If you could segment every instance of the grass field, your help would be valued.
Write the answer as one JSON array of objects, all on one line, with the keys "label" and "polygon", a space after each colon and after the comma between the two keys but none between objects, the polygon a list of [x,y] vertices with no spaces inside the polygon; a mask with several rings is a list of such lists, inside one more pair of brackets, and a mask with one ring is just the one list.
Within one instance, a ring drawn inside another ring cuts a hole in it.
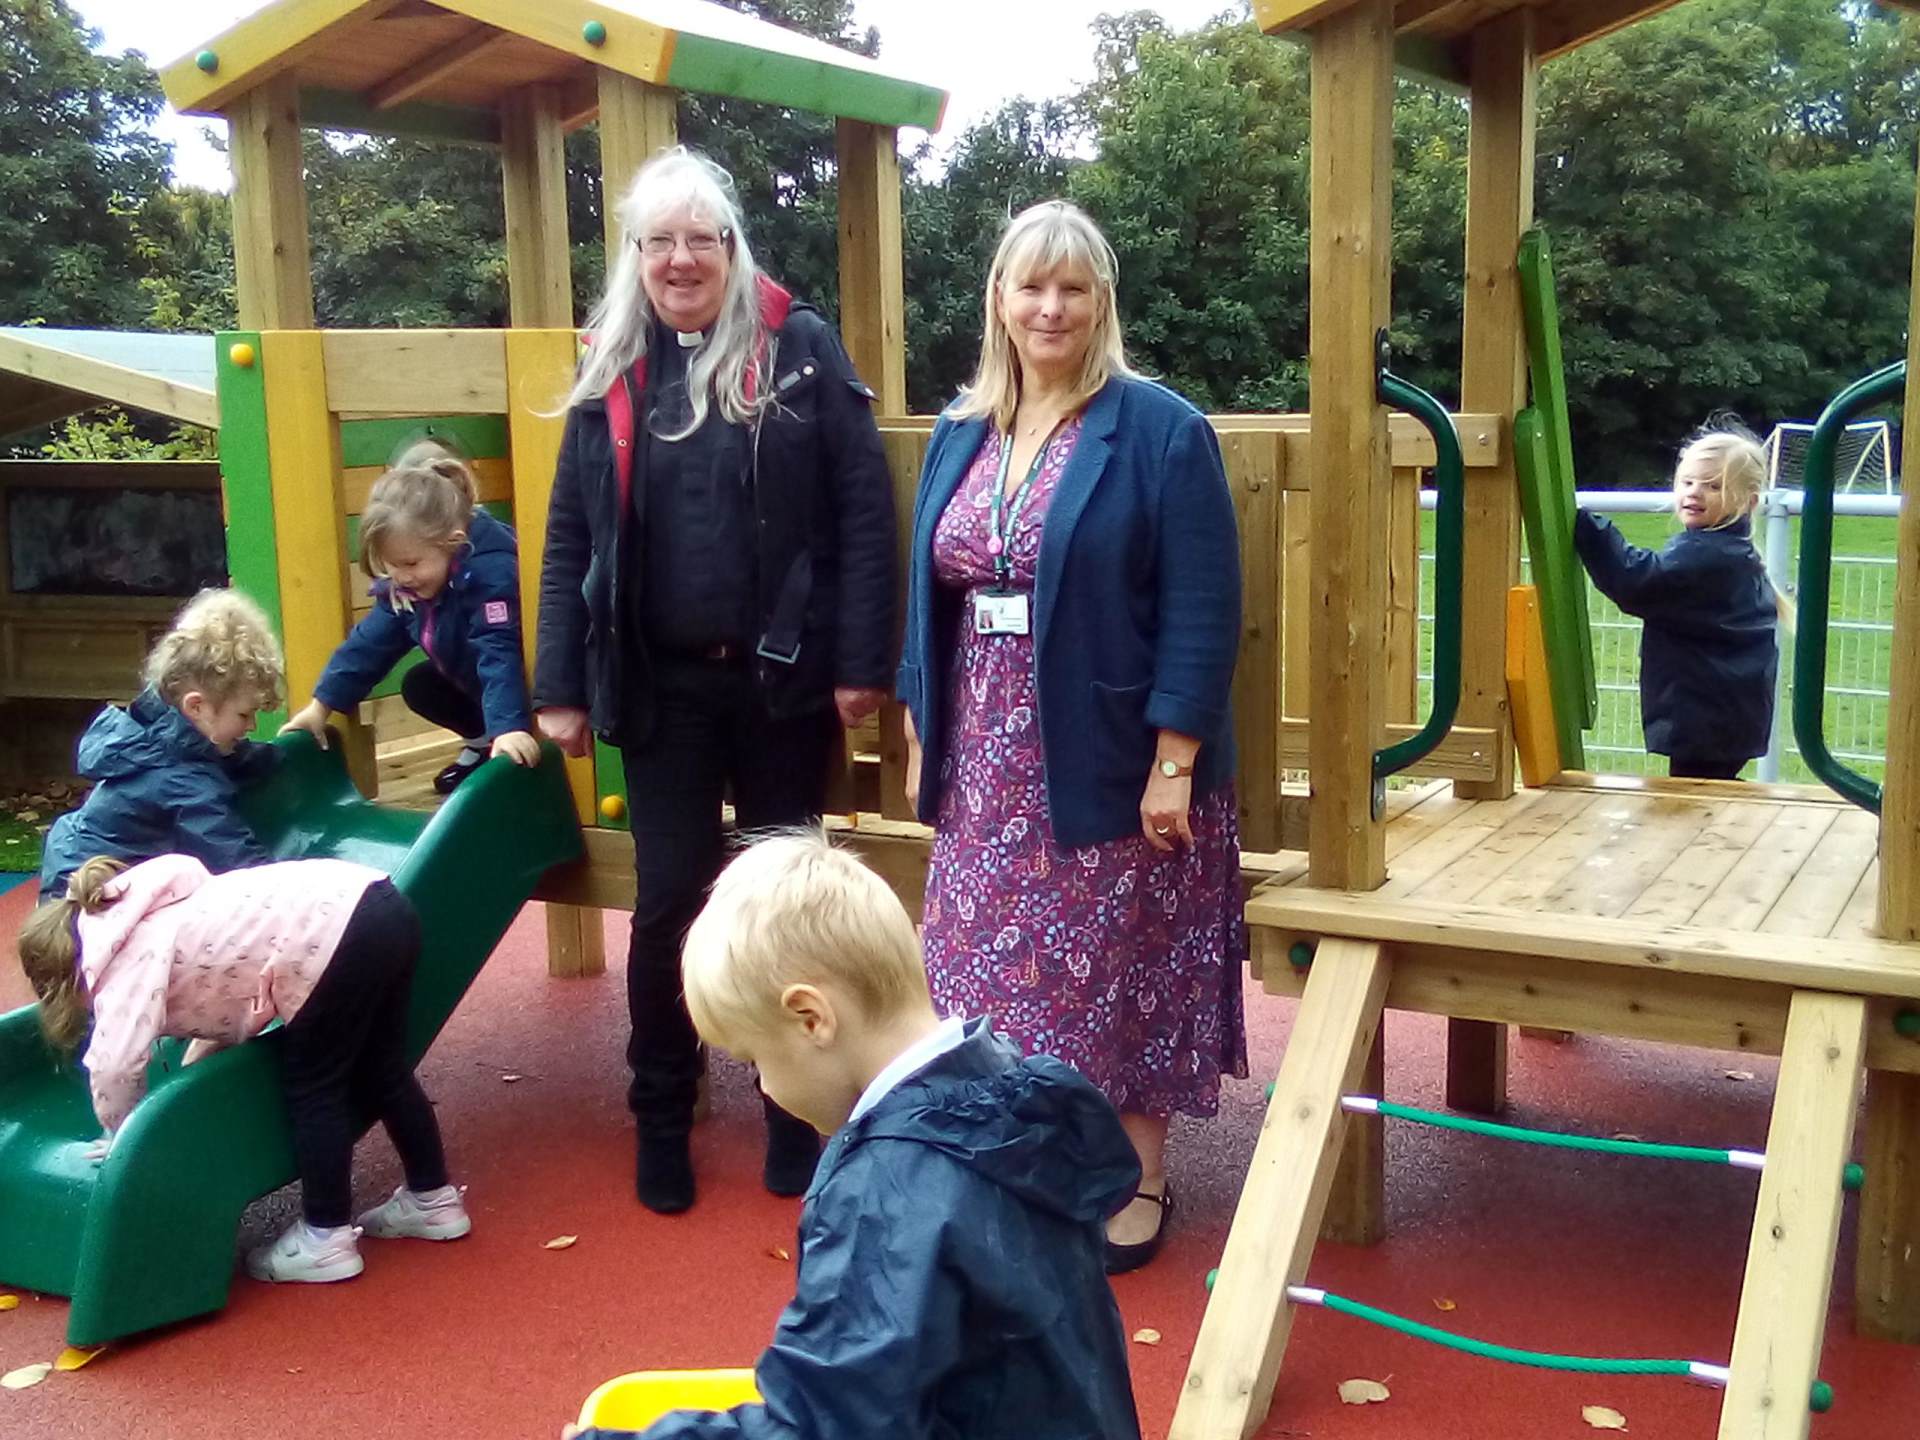
[{"label": "grass field", "polygon": [[[1877,780],[1883,776],[1892,637],[1891,630],[1897,524],[1893,518],[1837,516],[1832,547],[1835,556],[1829,622],[1825,731],[1830,749],[1846,763]],[[1598,722],[1587,738],[1589,768],[1627,774],[1665,773],[1665,761],[1645,754],[1639,716],[1638,683],[1639,623],[1589,589],[1599,700]],[[1670,516],[1655,513],[1609,516],[1630,541],[1652,549],[1663,545],[1676,529]],[[1784,687],[1780,705],[1783,740],[1782,780],[1812,780],[1791,742],[1791,686]],[[1430,567],[1422,560],[1423,612],[1431,611]],[[1791,676],[1792,638],[1782,633],[1782,667]],[[1430,634],[1422,622],[1422,673],[1430,669]],[[1431,514],[1423,515],[1423,550],[1431,552]],[[1791,522],[1796,570],[1800,522]]]}]

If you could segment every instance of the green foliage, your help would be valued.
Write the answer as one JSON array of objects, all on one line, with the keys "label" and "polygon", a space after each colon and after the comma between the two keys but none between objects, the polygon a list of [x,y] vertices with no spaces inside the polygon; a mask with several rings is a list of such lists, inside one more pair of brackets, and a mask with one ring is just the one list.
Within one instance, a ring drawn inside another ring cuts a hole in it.
[{"label": "green foliage", "polygon": [[209,460],[217,458],[217,433],[197,426],[153,420],[137,421],[119,406],[108,406],[85,414],[68,417],[55,428],[54,438],[39,447],[39,457],[54,460],[106,461],[131,460]]}]

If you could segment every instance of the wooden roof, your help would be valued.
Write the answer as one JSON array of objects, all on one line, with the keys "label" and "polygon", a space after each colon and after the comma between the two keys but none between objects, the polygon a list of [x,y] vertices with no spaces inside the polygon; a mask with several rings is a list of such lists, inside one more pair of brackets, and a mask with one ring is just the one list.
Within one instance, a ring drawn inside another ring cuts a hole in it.
[{"label": "wooden roof", "polygon": [[218,427],[214,339],[209,335],[51,329],[36,327],[0,327],[0,436],[36,427],[112,402],[209,428]]},{"label": "wooden roof", "polygon": [[507,95],[530,84],[557,84],[577,98],[567,108],[574,124],[592,118],[597,104],[595,65],[675,89],[742,98],[892,126],[939,128],[947,94],[937,88],[893,73],[874,61],[705,0],[278,0],[163,69],[161,80],[170,104],[184,113],[217,114],[265,80],[291,69],[298,78],[304,122],[325,127],[485,142],[498,138],[497,106]]},{"label": "wooden roof", "polygon": [[[1394,9],[1398,58],[1404,67],[1422,70],[1448,80],[1462,80],[1464,71],[1454,44],[1486,22],[1516,9],[1531,8],[1536,12],[1536,42],[1540,59],[1549,59],[1676,6],[1681,0],[1395,0]],[[1253,0],[1254,19],[1263,31],[1278,34],[1300,31],[1350,7],[1358,0]],[[1920,0],[1876,0],[1885,7],[1920,11]]]}]

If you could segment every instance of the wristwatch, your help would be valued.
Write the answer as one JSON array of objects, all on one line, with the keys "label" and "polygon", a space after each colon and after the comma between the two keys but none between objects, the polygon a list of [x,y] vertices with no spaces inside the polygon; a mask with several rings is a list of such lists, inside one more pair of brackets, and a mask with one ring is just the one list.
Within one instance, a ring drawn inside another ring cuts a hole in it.
[{"label": "wristwatch", "polygon": [[1157,768],[1162,775],[1167,778],[1191,777],[1195,770],[1191,764],[1183,766],[1171,759],[1163,758],[1157,761]]}]

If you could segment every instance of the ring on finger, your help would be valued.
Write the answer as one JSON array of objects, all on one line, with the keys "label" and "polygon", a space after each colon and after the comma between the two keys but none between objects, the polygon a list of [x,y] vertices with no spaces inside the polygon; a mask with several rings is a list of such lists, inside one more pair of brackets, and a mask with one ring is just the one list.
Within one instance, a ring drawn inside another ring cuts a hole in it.
[{"label": "ring on finger", "polygon": [[1167,836],[1170,832],[1170,827],[1165,827],[1155,826],[1154,833],[1161,836]]}]

